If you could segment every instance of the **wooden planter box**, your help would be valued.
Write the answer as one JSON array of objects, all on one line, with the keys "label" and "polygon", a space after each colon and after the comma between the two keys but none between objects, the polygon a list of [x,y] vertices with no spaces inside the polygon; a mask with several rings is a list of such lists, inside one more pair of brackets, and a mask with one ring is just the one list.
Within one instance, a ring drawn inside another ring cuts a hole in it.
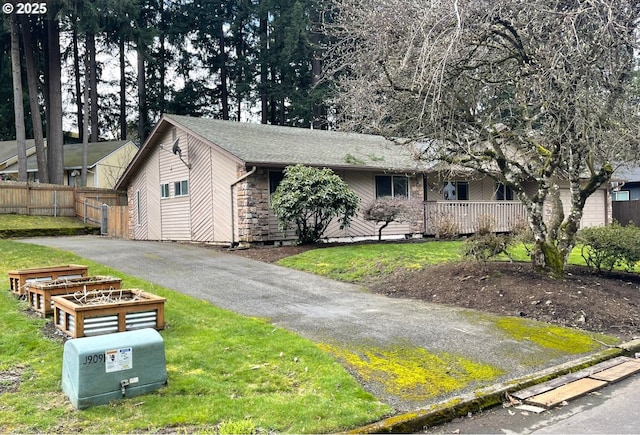
[{"label": "wooden planter box", "polygon": [[61,278],[49,281],[43,281],[29,282],[26,287],[27,293],[27,300],[31,308],[42,315],[45,316],[53,313],[53,307],[52,296],[56,296],[85,291],[117,289],[121,288],[121,278],[106,276],[86,276],[88,277],[68,278]]},{"label": "wooden planter box", "polygon": [[[54,313],[53,320],[56,327],[70,337],[75,338],[112,333],[151,327],[159,330],[164,328],[164,304],[167,299],[136,289],[124,289],[120,290],[88,292],[81,302],[75,295],[52,296]],[[116,302],[104,302],[103,299],[106,293],[110,293],[110,299],[120,299]]]},{"label": "wooden planter box", "polygon": [[16,270],[12,270],[8,272],[10,284],[10,290],[17,296],[26,295],[26,284],[32,282],[52,280],[60,278],[67,278],[86,277],[88,272],[88,267],[83,265],[77,265],[71,264],[69,265],[64,265]]}]

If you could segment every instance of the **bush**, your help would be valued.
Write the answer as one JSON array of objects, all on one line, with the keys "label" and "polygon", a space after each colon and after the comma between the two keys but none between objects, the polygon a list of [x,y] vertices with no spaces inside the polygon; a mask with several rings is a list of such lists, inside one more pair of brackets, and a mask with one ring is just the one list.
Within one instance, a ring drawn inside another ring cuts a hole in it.
[{"label": "bush", "polygon": [[454,239],[460,236],[460,227],[455,217],[448,213],[441,213],[433,212],[429,214],[429,219],[433,224],[435,231],[435,239],[445,239],[449,240]]},{"label": "bush", "polygon": [[327,168],[321,169],[299,165],[285,167],[284,177],[271,199],[271,205],[280,223],[281,228],[285,230],[292,226],[296,226],[296,235],[299,243],[303,244],[316,242],[320,240],[331,220],[337,216],[341,230],[349,225],[352,217],[357,213],[359,198],[340,177]]},{"label": "bush", "polygon": [[605,271],[609,272],[616,268],[622,268],[628,271],[632,271],[640,260],[640,229],[634,225],[622,226],[615,221],[613,224],[602,227],[591,227],[580,230],[577,236],[578,243],[582,243],[581,254],[587,265],[595,271],[600,272]]},{"label": "bush", "polygon": [[415,221],[416,217],[416,205],[410,201],[405,197],[383,197],[375,200],[365,207],[363,211],[365,220],[372,221],[383,224],[378,231],[378,240],[382,239],[382,231],[392,222],[408,222]]},{"label": "bush", "polygon": [[505,254],[511,259],[508,249],[514,242],[515,238],[513,236],[505,234],[496,234],[494,231],[495,226],[493,217],[488,215],[478,216],[478,220],[475,225],[475,234],[465,241],[464,250],[464,255],[473,258],[477,261],[483,263],[483,268],[486,269],[487,261],[501,254]]}]

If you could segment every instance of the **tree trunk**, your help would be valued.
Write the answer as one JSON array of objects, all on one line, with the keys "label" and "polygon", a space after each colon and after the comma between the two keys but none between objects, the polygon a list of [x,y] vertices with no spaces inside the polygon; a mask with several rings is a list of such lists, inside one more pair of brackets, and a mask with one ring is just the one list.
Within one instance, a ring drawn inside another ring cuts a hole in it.
[{"label": "tree trunk", "polygon": [[83,123],[84,121],[83,112],[81,79],[80,68],[80,62],[78,42],[78,34],[76,29],[74,28],[72,36],[74,65],[75,87],[76,96],[75,100],[76,104],[76,117],[80,139],[81,141],[85,130]]},{"label": "tree trunk", "polygon": [[222,119],[227,120],[229,119],[229,101],[228,80],[227,63],[226,44],[223,23],[221,19],[218,22],[218,27],[219,53],[220,75],[221,100],[222,112]]},{"label": "tree trunk", "polygon": [[119,43],[120,83],[120,112],[119,116],[120,134],[120,140],[126,140],[127,136],[126,102],[126,75],[125,67],[126,69],[125,56],[125,40],[124,36],[120,36]]},{"label": "tree trunk", "polygon": [[58,22],[55,18],[59,7],[49,7],[49,16],[46,21],[47,29],[47,53],[48,59],[47,63],[48,103],[48,129],[49,133],[47,138],[48,160],[50,182],[54,184],[64,184],[64,158],[62,116],[61,75],[61,63]]},{"label": "tree trunk", "polygon": [[266,16],[260,18],[260,83],[259,83],[261,107],[261,124],[267,124],[269,119],[269,105],[268,82],[268,62],[267,58],[268,36],[268,24]]},{"label": "tree trunk", "polygon": [[[83,140],[82,143],[82,161],[80,179],[80,186],[87,186],[87,171],[88,149],[89,136],[88,132],[90,104],[90,94],[89,90],[90,84],[90,66],[87,58],[85,61],[85,79],[84,100],[83,121],[84,129],[82,133]],[[90,38],[87,34],[88,40]]]},{"label": "tree trunk", "polygon": [[138,134],[141,145],[146,138],[147,125],[147,108],[146,97],[145,74],[144,50],[141,43],[139,41],[137,49],[137,71],[138,75],[137,79],[138,91],[139,116],[138,123]]},{"label": "tree trunk", "polygon": [[32,42],[30,20],[23,18],[22,36],[23,36],[25,59],[25,63],[27,74],[30,108],[32,121],[38,171],[38,177],[41,183],[49,183],[46,153],[44,142],[42,122],[38,100],[39,95],[34,57],[33,43]]},{"label": "tree trunk", "polygon": [[24,117],[23,96],[23,92],[21,76],[20,53],[19,34],[17,18],[17,14],[11,14],[11,53],[12,73],[14,108],[16,135],[18,163],[18,180],[25,183],[28,179],[26,156],[26,137]]},{"label": "tree trunk", "polygon": [[86,95],[89,95],[89,105],[85,98],[85,108],[89,109],[91,126],[90,137],[90,142],[97,142],[99,136],[98,113],[97,71],[96,58],[95,33],[89,32],[86,36],[86,42],[88,58],[88,67],[87,71],[89,75],[89,88],[85,88]]}]

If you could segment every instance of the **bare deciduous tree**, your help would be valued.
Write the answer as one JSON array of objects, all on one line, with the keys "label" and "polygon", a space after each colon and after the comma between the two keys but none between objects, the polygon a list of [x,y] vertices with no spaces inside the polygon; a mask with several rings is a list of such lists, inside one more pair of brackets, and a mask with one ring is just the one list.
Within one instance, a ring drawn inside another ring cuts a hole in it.
[{"label": "bare deciduous tree", "polygon": [[[459,167],[470,168],[512,188],[527,208],[529,224],[536,238],[532,256],[534,267],[562,277],[568,253],[572,250],[587,197],[608,182],[617,164],[637,158],[640,104],[634,83],[640,4],[634,0],[336,0],[326,29],[338,39],[331,52],[332,74],[339,82],[335,104],[340,110],[342,128],[422,141],[421,153]],[[570,197],[566,216],[557,193],[561,183],[569,186]],[[542,219],[545,201],[556,206],[551,219]]]}]

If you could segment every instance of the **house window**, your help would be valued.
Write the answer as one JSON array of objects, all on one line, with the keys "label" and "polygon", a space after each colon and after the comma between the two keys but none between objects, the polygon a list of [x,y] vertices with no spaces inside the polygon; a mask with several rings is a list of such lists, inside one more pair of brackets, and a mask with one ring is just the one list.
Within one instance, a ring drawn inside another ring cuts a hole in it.
[{"label": "house window", "polygon": [[161,191],[161,198],[169,198],[170,194],[169,189],[169,184],[167,183],[160,185]]},{"label": "house window", "polygon": [[283,171],[269,171],[269,189],[270,195],[274,193],[276,190],[278,186],[283,179],[284,175]]},{"label": "house window", "polygon": [[140,190],[137,190],[136,193],[135,197],[136,205],[135,203],[136,217],[136,223],[137,225],[141,225],[141,195]]},{"label": "house window", "polygon": [[510,201],[514,200],[514,193],[512,188],[501,183],[496,183],[495,198],[496,201]]},{"label": "house window", "polygon": [[174,193],[176,197],[179,196],[184,196],[188,195],[189,191],[188,184],[188,180],[181,180],[183,181],[174,182]]},{"label": "house window", "polygon": [[469,200],[469,186],[467,181],[447,181],[443,186],[443,199],[448,200]]},{"label": "house window", "polygon": [[409,183],[407,176],[393,175],[377,175],[375,178],[376,198],[389,197],[408,197],[409,193],[408,189]]},{"label": "house window", "polygon": [[629,201],[630,199],[630,191],[613,191],[612,194],[612,200],[615,201]]}]

